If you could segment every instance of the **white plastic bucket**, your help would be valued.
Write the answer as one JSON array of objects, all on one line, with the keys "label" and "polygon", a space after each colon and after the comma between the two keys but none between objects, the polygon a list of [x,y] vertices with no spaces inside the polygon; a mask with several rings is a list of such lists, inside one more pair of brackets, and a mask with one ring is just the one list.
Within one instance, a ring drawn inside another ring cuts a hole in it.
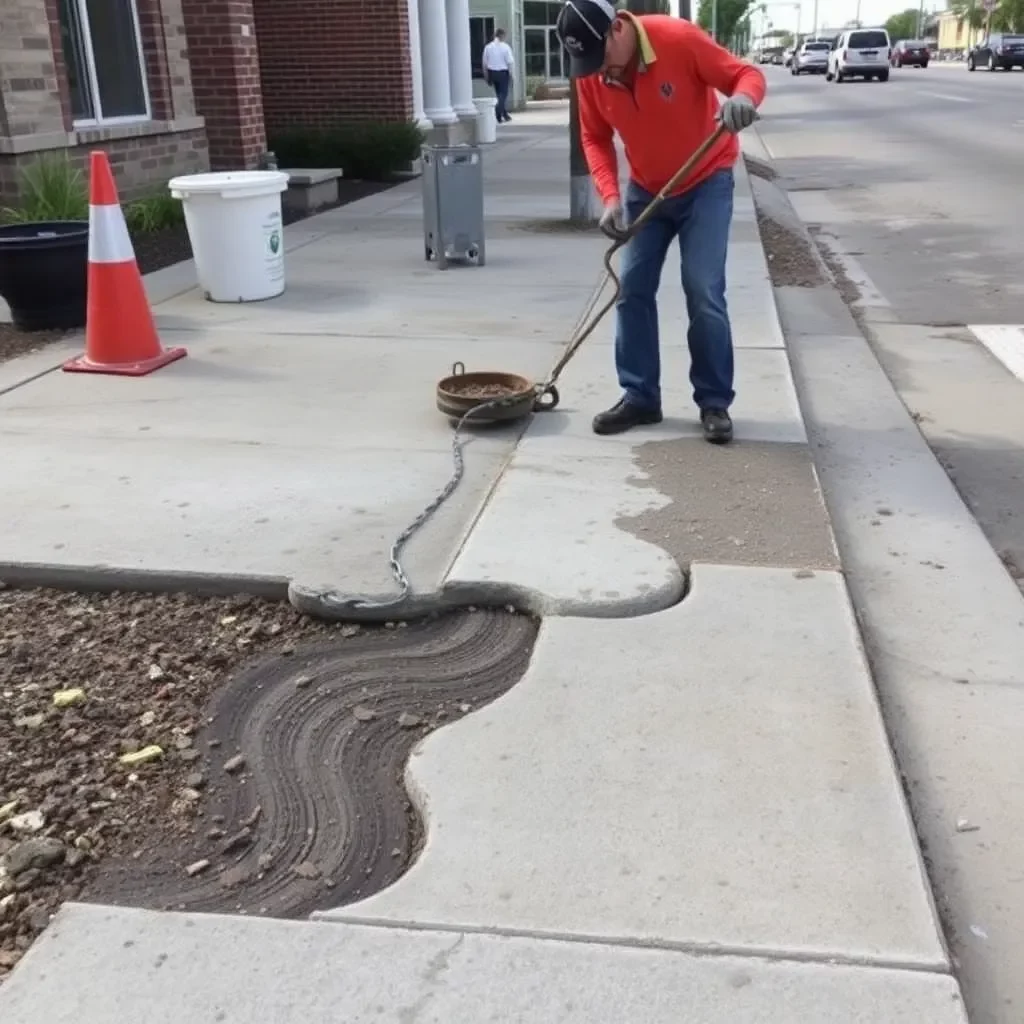
[{"label": "white plastic bucket", "polygon": [[473,101],[478,113],[477,124],[477,140],[479,144],[495,143],[497,139],[497,126],[496,113],[497,99],[493,97],[476,97]]},{"label": "white plastic bucket", "polygon": [[279,171],[240,171],[180,176],[171,180],[168,186],[173,197],[182,200],[187,228],[193,252],[199,286],[208,300],[216,302],[243,302],[263,300],[282,294],[285,288],[284,253],[281,193],[288,187],[289,175]]}]

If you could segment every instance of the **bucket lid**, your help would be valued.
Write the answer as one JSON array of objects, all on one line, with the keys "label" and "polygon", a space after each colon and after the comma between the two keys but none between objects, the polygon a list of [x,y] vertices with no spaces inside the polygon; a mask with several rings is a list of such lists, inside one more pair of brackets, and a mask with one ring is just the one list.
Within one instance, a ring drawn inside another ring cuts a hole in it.
[{"label": "bucket lid", "polygon": [[279,171],[232,171],[230,172],[215,172],[175,177],[168,184],[169,190],[195,194],[214,194],[247,193],[251,195],[284,191],[288,187],[289,174]]}]

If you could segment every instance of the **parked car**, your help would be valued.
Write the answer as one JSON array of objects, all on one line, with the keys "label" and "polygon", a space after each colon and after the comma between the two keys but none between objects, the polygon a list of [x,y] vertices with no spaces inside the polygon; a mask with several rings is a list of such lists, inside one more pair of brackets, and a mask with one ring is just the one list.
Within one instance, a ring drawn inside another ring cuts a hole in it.
[{"label": "parked car", "polygon": [[838,83],[854,77],[860,77],[866,80],[876,79],[883,82],[889,79],[891,47],[887,31],[883,28],[847,29],[839,35],[829,57],[826,79]]},{"label": "parked car", "polygon": [[922,40],[899,40],[893,46],[890,61],[891,66],[899,68],[909,66],[927,68],[931,56],[928,44]]},{"label": "parked car", "polygon": [[973,72],[978,67],[984,67],[991,72],[1000,69],[1009,71],[1014,67],[1024,68],[1024,35],[1014,35],[994,32],[974,46],[967,54],[967,69]]},{"label": "parked car", "polygon": [[830,51],[829,43],[822,41],[810,41],[801,45],[794,55],[791,65],[791,75],[810,74],[823,74],[827,71]]}]

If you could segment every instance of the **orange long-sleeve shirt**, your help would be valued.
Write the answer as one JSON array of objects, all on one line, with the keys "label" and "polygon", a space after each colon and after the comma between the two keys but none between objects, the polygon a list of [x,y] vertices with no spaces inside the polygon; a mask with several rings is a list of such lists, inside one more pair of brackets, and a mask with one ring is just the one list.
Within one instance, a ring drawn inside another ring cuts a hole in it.
[{"label": "orange long-sleeve shirt", "polygon": [[[739,59],[713,41],[702,29],[682,19],[663,15],[627,16],[631,17],[638,30],[640,62],[631,87],[605,81],[600,74],[577,81],[582,146],[597,192],[606,204],[620,197],[616,155],[613,140],[616,131],[623,141],[632,179],[652,194],[661,189],[715,129],[719,105],[716,91],[727,95],[746,94],[759,106],[766,92],[766,81],[760,69]],[[737,137],[728,134],[710,151],[677,190],[686,191],[718,170],[733,166],[740,152]]]}]

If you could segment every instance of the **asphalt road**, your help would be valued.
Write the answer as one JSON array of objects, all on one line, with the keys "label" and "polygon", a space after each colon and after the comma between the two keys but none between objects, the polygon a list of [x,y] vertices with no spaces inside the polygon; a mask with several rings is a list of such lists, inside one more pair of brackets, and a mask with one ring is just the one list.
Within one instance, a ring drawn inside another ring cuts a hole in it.
[{"label": "asphalt road", "polygon": [[907,323],[1024,324],[1024,194],[1021,189],[1024,160],[1024,72],[969,73],[962,66],[933,66],[926,69],[894,69],[887,83],[852,81],[837,85],[817,76],[792,77],[787,70],[768,66],[769,92],[759,130],[805,222],[821,225],[827,242],[855,257],[900,320]]}]

